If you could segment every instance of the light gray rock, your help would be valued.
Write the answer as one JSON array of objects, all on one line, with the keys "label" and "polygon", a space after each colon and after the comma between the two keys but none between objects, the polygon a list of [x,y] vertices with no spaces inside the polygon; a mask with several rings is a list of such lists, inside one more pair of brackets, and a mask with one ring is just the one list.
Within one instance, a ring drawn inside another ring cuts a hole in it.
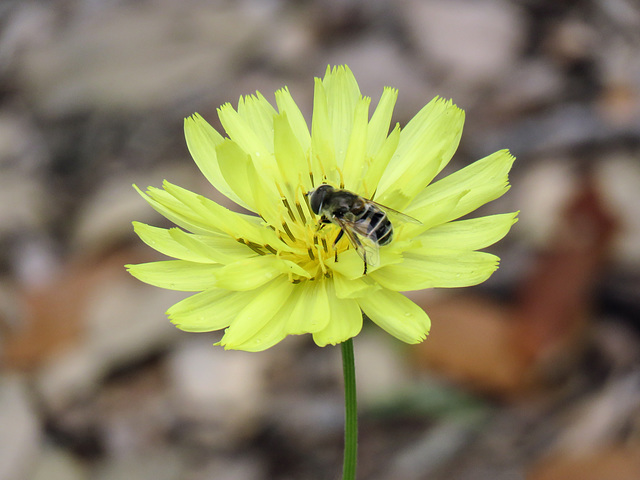
[{"label": "light gray rock", "polygon": [[269,357],[265,351],[259,354],[237,351],[225,351],[222,347],[212,346],[213,338],[205,334],[200,334],[195,337],[183,340],[170,355],[168,361],[169,389],[177,415],[181,419],[211,426],[209,430],[209,442],[216,445],[230,445],[254,431],[266,405],[264,375],[264,369]]},{"label": "light gray rock", "polygon": [[409,370],[406,360],[394,339],[390,338],[386,333],[366,331],[360,334],[354,341],[354,352],[357,369],[357,386],[359,403],[364,406],[389,398],[410,385]]},{"label": "light gray rock", "polygon": [[406,0],[400,3],[402,17],[415,44],[420,49],[424,61],[430,62],[444,77],[446,82],[460,82],[470,85],[482,85],[493,82],[513,69],[521,46],[524,40],[525,26],[521,11],[512,3],[501,0],[489,0],[475,1],[471,0],[435,1]]},{"label": "light gray rock", "polygon": [[546,248],[556,232],[560,221],[562,212],[569,201],[577,192],[579,179],[577,175],[576,164],[567,157],[558,156],[541,159],[528,169],[517,180],[517,189],[510,193],[510,207],[517,209],[525,206],[519,215],[519,220],[514,233],[534,248]]},{"label": "light gray rock", "polygon": [[50,409],[55,410],[63,409],[72,402],[95,391],[104,375],[112,369],[145,357],[156,350],[164,348],[181,335],[166,318],[164,311],[174,302],[184,297],[184,293],[173,292],[150,287],[128,276],[123,267],[119,276],[108,276],[97,283],[86,305],[86,327],[84,340],[53,358],[43,366],[37,374],[37,389]]},{"label": "light gray rock", "polygon": [[39,457],[41,437],[42,434],[38,416],[32,404],[33,402],[25,378],[15,375],[3,374],[0,378],[0,436],[0,480],[22,480],[30,477],[32,467]]},{"label": "light gray rock", "polygon": [[619,228],[613,240],[612,253],[614,259],[620,265],[626,264],[640,266],[640,166],[636,156],[623,153],[612,153],[608,158],[597,165],[594,177],[598,185],[607,209],[613,212],[619,224]]},{"label": "light gray rock", "polygon": [[119,6],[85,11],[83,15],[63,19],[64,27],[52,34],[46,43],[35,48],[27,48],[16,58],[16,68],[26,94],[40,111],[57,114],[93,108],[115,111],[139,111],[172,104],[181,99],[219,88],[231,81],[251,50],[260,40],[267,22],[259,15],[251,15],[241,9],[214,5],[203,2],[175,2],[153,1],[135,5],[123,4]]},{"label": "light gray rock", "polygon": [[182,476],[184,469],[184,459],[173,449],[167,449],[165,450],[154,450],[147,452],[139,452],[125,457],[113,458],[99,465],[91,478],[98,480],[120,480],[125,479],[148,480],[176,480],[186,477]]},{"label": "light gray rock", "polygon": [[28,479],[33,480],[88,480],[90,477],[89,468],[66,450],[49,445],[45,445],[39,459],[35,463],[33,471]]}]

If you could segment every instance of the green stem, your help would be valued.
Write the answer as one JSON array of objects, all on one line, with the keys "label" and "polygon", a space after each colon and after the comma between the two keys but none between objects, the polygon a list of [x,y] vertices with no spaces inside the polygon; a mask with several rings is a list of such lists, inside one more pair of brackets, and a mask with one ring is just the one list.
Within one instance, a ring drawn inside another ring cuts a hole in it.
[{"label": "green stem", "polygon": [[343,480],[355,480],[357,460],[358,422],[357,415],[356,383],[355,376],[355,364],[352,338],[342,343],[341,342],[344,381],[345,395],[345,442],[344,449]]}]

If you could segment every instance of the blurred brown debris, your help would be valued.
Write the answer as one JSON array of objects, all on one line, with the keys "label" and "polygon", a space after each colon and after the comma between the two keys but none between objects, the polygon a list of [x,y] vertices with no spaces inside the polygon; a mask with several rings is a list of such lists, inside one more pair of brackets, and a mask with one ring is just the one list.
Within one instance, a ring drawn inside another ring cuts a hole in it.
[{"label": "blurred brown debris", "polygon": [[528,476],[528,480],[637,480],[640,472],[640,445],[620,446],[608,448],[582,456],[571,458],[560,458],[550,459],[538,467]]},{"label": "blurred brown debris", "polygon": [[123,265],[128,260],[126,252],[119,252],[101,257],[92,256],[75,259],[64,266],[46,283],[23,288],[19,301],[23,307],[24,315],[20,322],[13,328],[7,329],[1,354],[3,365],[9,369],[28,371],[40,367],[54,356],[84,341],[84,333],[86,329],[86,310],[90,297],[95,294],[96,287],[112,276],[126,275]]},{"label": "blurred brown debris", "polygon": [[416,349],[416,359],[423,367],[434,368],[475,389],[502,397],[517,397],[541,387],[567,369],[576,361],[589,333],[594,286],[605,261],[616,230],[616,221],[605,205],[590,175],[586,173],[577,191],[564,210],[553,240],[547,251],[539,254],[531,271],[518,287],[513,305],[505,306],[485,298],[467,295],[455,295],[424,305],[434,322],[430,338]]}]

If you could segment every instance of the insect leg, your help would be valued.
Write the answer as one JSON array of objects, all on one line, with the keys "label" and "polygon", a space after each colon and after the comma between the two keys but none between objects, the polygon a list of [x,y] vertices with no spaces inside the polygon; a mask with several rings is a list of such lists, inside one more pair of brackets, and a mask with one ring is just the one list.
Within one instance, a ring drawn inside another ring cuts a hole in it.
[{"label": "insect leg", "polygon": [[344,234],[344,230],[342,229],[341,228],[333,243],[333,245],[335,253],[335,262],[339,261],[338,260],[338,253],[336,248],[335,248],[338,242],[342,237]]},{"label": "insect leg", "polygon": [[366,250],[362,244],[360,240],[356,235],[352,235],[352,240],[355,244],[357,251],[362,254],[361,255],[364,262],[364,266],[363,275],[366,275],[367,271],[367,259]]}]

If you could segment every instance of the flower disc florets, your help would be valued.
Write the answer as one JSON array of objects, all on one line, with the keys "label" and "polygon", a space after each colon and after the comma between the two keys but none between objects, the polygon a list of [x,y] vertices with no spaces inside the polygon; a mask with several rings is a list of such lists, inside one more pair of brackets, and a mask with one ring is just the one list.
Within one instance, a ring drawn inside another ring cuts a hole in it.
[{"label": "flower disc florets", "polygon": [[[373,114],[369,117],[370,99],[361,95],[354,77],[347,67],[328,69],[323,79],[316,79],[311,130],[286,87],[275,93],[278,111],[260,94],[240,98],[237,110],[227,103],[217,111],[228,138],[224,138],[197,113],[185,120],[186,143],[198,167],[216,189],[252,214],[235,213],[204,197],[164,181],[163,189],[151,187],[142,195],[156,210],[182,228],[164,229],[134,222],[135,231],[149,246],[177,260],[127,266],[132,274],[143,281],[163,288],[200,292],[172,306],[167,313],[179,328],[190,331],[226,330],[220,344],[228,348],[256,351],[268,348],[291,334],[311,333],[317,345],[335,344],[357,335],[362,325],[362,313],[391,334],[408,343],[423,341],[431,325],[427,313],[398,292],[433,287],[461,287],[483,282],[498,266],[497,256],[477,251],[503,238],[517,218],[515,213],[460,220],[455,220],[503,194],[508,188],[507,175],[514,158],[505,150],[494,153],[438,181],[430,183],[456,152],[465,113],[450,102],[436,97],[401,130],[398,124],[388,133],[397,90],[385,88]],[[346,235],[335,243],[341,228],[335,224],[324,224],[309,204],[308,193],[323,183],[354,193],[415,218],[417,222],[393,224],[393,240],[379,249],[379,257],[364,275],[363,262]]]}]

